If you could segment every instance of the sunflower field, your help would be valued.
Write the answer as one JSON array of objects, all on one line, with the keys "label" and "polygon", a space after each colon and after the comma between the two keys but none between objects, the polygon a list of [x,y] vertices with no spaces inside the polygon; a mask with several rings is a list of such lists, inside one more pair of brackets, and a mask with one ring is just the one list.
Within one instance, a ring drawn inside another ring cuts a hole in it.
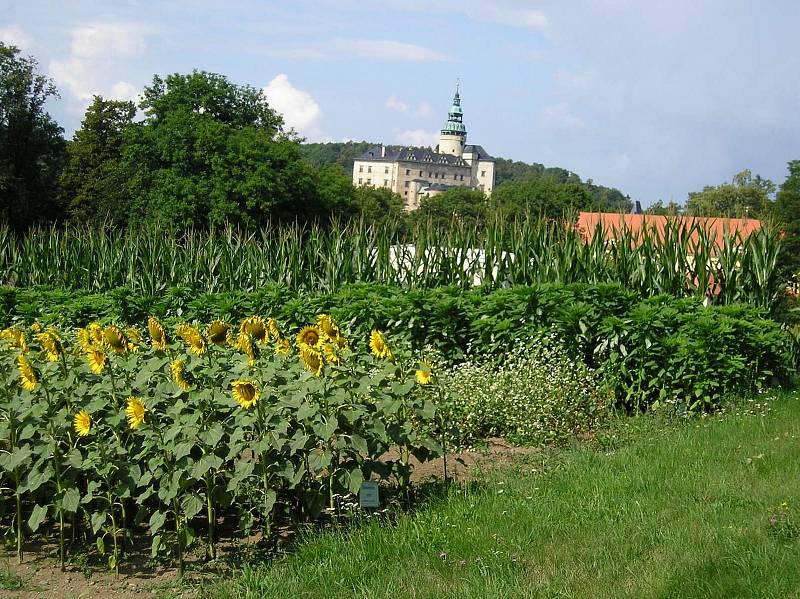
[{"label": "sunflower field", "polygon": [[[423,460],[439,455],[437,399],[439,392],[430,362],[390,343],[381,331],[373,330],[368,339],[350,341],[330,316],[323,314],[315,322],[288,336],[273,319],[250,316],[234,327],[218,319],[205,326],[187,322],[169,329],[153,316],[140,329],[95,324],[68,333],[38,325],[2,329],[0,338],[0,489],[6,541],[14,542],[21,563],[25,536],[44,527],[57,539],[63,568],[69,546],[77,537],[90,540],[118,574],[120,561],[140,537],[148,534],[153,557],[171,552],[182,574],[188,548],[202,544],[208,558],[217,556],[219,521],[243,536],[259,531],[268,542],[280,513],[310,522],[325,512],[336,514],[341,497],[356,493],[366,479],[395,480],[401,489],[410,485],[411,455]],[[397,459],[384,459],[388,449],[394,448]]]}]

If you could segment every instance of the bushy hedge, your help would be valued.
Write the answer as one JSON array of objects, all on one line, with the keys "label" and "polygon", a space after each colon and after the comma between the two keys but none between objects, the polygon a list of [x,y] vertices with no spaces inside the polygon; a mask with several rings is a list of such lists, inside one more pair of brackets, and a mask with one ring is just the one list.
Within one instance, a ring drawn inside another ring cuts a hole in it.
[{"label": "bushy hedge", "polygon": [[501,357],[512,347],[545,329],[555,331],[571,353],[592,367],[603,367],[614,383],[619,402],[630,409],[646,408],[656,403],[678,403],[679,409],[711,407],[727,392],[747,393],[771,386],[788,384],[798,364],[797,342],[762,310],[749,305],[704,306],[695,298],[678,299],[666,295],[643,299],[621,286],[610,284],[533,285],[494,290],[445,287],[412,290],[373,284],[355,284],[332,293],[307,294],[272,285],[251,293],[201,294],[177,287],[160,296],[135,296],[124,288],[101,294],[34,289],[0,289],[0,324],[6,326],[15,320],[81,327],[91,321],[137,323],[152,314],[169,323],[197,320],[205,323],[219,317],[236,321],[253,314],[269,315],[289,327],[298,327],[320,313],[328,313],[351,330],[357,338],[365,339],[374,326],[404,338],[418,350],[429,344],[452,362],[461,362],[470,351]]}]

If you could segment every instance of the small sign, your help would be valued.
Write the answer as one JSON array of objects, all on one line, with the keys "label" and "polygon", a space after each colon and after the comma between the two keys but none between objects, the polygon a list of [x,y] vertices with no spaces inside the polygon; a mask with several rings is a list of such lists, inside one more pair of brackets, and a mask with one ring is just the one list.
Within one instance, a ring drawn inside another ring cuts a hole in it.
[{"label": "small sign", "polygon": [[379,487],[376,482],[366,481],[361,484],[359,492],[359,506],[362,508],[377,508],[380,506],[379,499]]}]

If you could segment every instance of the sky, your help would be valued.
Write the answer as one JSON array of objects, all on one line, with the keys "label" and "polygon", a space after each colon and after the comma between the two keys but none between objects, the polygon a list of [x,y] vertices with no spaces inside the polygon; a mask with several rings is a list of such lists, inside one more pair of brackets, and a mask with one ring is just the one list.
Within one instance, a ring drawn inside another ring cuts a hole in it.
[{"label": "sky", "polygon": [[71,137],[93,95],[134,100],[154,76],[203,70],[223,74],[235,83],[261,88],[272,106],[284,114],[286,124],[310,141],[366,140],[391,144],[435,145],[459,79],[469,143],[480,144],[494,156],[566,168],[595,183],[615,187],[647,206],[658,200],[684,202],[689,192],[728,181],[744,168],[780,184],[787,174],[786,163],[800,156],[800,0],[296,0],[292,1],[224,0],[115,0],[2,0],[0,39],[35,57],[59,89],[61,98],[50,102],[47,109]]}]

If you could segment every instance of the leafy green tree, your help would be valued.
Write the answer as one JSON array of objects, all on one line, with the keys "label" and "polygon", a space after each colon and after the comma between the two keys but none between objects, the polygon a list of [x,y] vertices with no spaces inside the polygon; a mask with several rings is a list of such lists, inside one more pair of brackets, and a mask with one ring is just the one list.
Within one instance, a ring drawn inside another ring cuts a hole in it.
[{"label": "leafy green tree", "polygon": [[251,226],[271,220],[309,220],[325,215],[327,210],[319,198],[312,167],[304,160],[297,141],[283,132],[282,118],[269,107],[263,95],[253,87],[235,85],[220,75],[195,70],[189,75],[174,74],[163,79],[156,77],[144,91],[140,106],[146,117],[144,121],[127,128],[124,137],[120,167],[126,175],[131,199],[131,221],[139,224],[157,221],[171,227],[214,226],[229,221]]},{"label": "leafy green tree", "polygon": [[495,210],[506,218],[515,218],[540,217],[561,218],[572,212],[586,210],[598,210],[599,208],[584,185],[579,183],[562,183],[550,178],[530,177],[520,180],[506,183],[496,188],[493,193],[491,199]]},{"label": "leafy green tree", "polygon": [[775,214],[784,231],[785,235],[779,260],[781,270],[787,277],[800,275],[800,160],[795,160],[788,163],[789,174],[777,194],[775,205]]},{"label": "leafy green tree", "polygon": [[753,177],[751,171],[745,170],[734,176],[731,183],[727,183],[716,186],[707,186],[700,192],[690,192],[686,205],[686,215],[701,216],[735,218],[765,218],[770,214],[773,203],[771,198],[775,191],[775,184],[757,175]]},{"label": "leafy green tree", "polygon": [[136,109],[133,102],[108,100],[96,95],[87,110],[81,126],[67,146],[67,162],[61,174],[60,180],[70,218],[83,222],[111,219],[116,220],[124,219],[128,198],[123,170],[119,168],[124,132],[132,124]]},{"label": "leafy green tree", "polygon": [[0,43],[0,218],[15,228],[23,229],[33,223],[54,220],[63,212],[58,200],[58,177],[64,161],[64,147],[63,130],[45,110],[45,103],[50,98],[59,96],[51,80],[38,72],[38,64],[34,58],[21,56],[18,48]]},{"label": "leafy green tree", "polygon": [[683,208],[681,205],[671,200],[665,207],[662,200],[658,200],[644,211],[647,215],[676,216],[682,214]]},{"label": "leafy green tree", "polygon": [[454,221],[470,225],[484,222],[487,216],[488,204],[486,197],[481,191],[460,187],[455,187],[432,196],[423,198],[418,209],[412,213],[412,220],[418,222],[432,221],[439,226],[446,227]]}]

